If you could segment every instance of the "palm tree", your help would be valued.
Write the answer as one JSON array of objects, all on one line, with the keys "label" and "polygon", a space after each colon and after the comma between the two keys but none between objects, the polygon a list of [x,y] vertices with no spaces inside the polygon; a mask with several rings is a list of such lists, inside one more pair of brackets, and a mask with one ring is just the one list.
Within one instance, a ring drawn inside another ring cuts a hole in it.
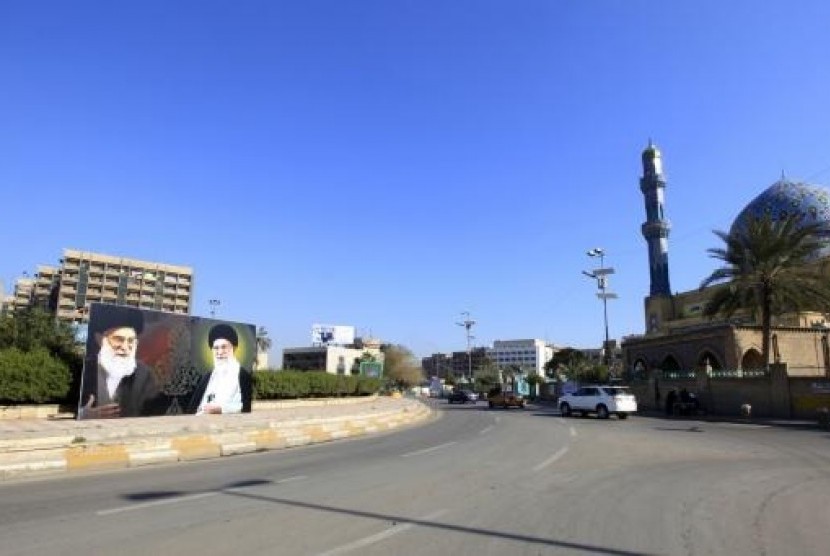
[{"label": "palm tree", "polygon": [[265,353],[271,348],[272,344],[272,340],[268,336],[268,332],[264,326],[259,326],[256,332],[256,340],[257,354]]},{"label": "palm tree", "polygon": [[728,318],[740,310],[748,310],[754,317],[760,311],[762,339],[762,357],[765,367],[769,365],[772,315],[808,309],[826,312],[830,307],[830,286],[817,259],[818,251],[827,245],[830,230],[823,224],[802,222],[799,216],[791,216],[774,222],[768,215],[761,218],[750,218],[734,226],[730,232],[713,231],[725,243],[725,247],[707,249],[710,256],[726,263],[701,282],[701,289],[713,284],[724,282],[729,284],[713,291],[704,309],[704,315],[710,317],[722,315]]}]

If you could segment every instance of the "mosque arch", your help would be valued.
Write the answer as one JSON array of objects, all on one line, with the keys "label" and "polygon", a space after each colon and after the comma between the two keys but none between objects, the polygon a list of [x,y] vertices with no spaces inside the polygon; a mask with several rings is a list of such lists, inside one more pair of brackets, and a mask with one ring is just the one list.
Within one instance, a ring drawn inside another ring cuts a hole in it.
[{"label": "mosque arch", "polygon": [[718,370],[723,369],[723,363],[719,357],[715,355],[712,351],[707,349],[700,354],[697,360],[697,368],[701,368],[709,370]]},{"label": "mosque arch", "polygon": [[646,362],[643,358],[637,358],[631,368],[634,379],[642,379],[648,376],[648,366]]},{"label": "mosque arch", "polygon": [[755,348],[749,348],[744,354],[741,359],[740,369],[746,370],[763,369],[765,366],[763,362],[763,358],[761,352]]},{"label": "mosque arch", "polygon": [[665,357],[661,363],[660,368],[664,371],[677,371],[681,370],[681,366],[675,357],[671,353]]}]

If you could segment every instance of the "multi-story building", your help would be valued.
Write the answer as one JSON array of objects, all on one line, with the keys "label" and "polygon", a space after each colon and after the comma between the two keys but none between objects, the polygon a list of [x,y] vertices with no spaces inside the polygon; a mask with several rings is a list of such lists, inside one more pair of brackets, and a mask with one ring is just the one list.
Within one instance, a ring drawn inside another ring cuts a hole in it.
[{"label": "multi-story building", "polygon": [[364,354],[368,353],[377,361],[382,362],[384,358],[380,341],[372,338],[356,338],[354,344],[346,346],[338,345],[329,345],[289,348],[284,348],[282,368],[286,370],[303,371],[322,371],[332,374],[356,374],[361,359]]},{"label": "multi-story building", "polygon": [[35,280],[29,277],[25,273],[24,276],[16,279],[9,294],[3,293],[0,299],[0,314],[12,313],[28,306],[35,286]]},{"label": "multi-story building", "polygon": [[554,347],[539,339],[519,339],[517,340],[494,340],[492,348],[488,349],[488,356],[498,369],[517,369],[527,374],[545,375],[544,365],[553,358]]},{"label": "multi-story building", "polygon": [[430,356],[422,358],[421,365],[427,377],[436,377],[444,379],[451,375],[452,363],[451,355],[443,353],[435,353]]},{"label": "multi-story building", "polygon": [[474,376],[479,372],[485,369],[504,371],[508,370],[519,371],[525,374],[537,374],[544,377],[544,365],[551,360],[556,349],[541,339],[520,339],[518,340],[495,340],[492,347],[477,347],[469,351],[459,351],[448,354],[436,353],[422,359],[422,367],[427,375],[442,378],[453,376],[457,378],[469,377],[471,369]]},{"label": "multi-story building", "polygon": [[469,378],[471,373],[474,377],[477,372],[486,368],[491,364],[488,358],[488,348],[484,347],[476,347],[468,351],[457,351],[452,353],[450,357],[451,371],[455,377],[464,377]]},{"label": "multi-story building", "polygon": [[59,320],[72,323],[82,323],[88,321],[89,307],[92,302],[107,303],[186,314],[190,314],[192,300],[193,268],[68,249],[64,249],[59,267],[40,265],[27,291],[19,287],[21,278],[15,288],[15,300],[12,310],[27,306],[40,306],[54,313]]}]

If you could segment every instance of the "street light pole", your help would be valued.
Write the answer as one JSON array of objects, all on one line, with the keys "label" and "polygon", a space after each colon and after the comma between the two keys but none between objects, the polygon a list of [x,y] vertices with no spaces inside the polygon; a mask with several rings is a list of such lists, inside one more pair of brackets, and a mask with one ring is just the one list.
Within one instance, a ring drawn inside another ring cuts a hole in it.
[{"label": "street light pole", "polygon": [[476,321],[471,319],[468,310],[461,313],[464,318],[463,322],[456,322],[457,325],[465,328],[468,359],[468,372],[471,385],[473,381],[471,347],[471,339],[475,337],[471,335],[471,327],[476,324]]},{"label": "street light pole", "polygon": [[614,268],[606,268],[604,265],[604,249],[600,248],[593,248],[585,253],[591,258],[600,257],[600,267],[591,272],[583,271],[586,276],[596,280],[598,289],[597,297],[601,299],[603,303],[604,331],[603,358],[605,365],[610,368],[611,361],[609,329],[608,323],[607,300],[619,297],[614,293],[607,291],[608,283],[608,275],[613,274]]},{"label": "street light pole", "polygon": [[213,317],[214,319],[217,308],[221,303],[222,302],[218,299],[210,299],[209,302],[208,302],[211,308],[210,311],[210,315],[212,319]]}]

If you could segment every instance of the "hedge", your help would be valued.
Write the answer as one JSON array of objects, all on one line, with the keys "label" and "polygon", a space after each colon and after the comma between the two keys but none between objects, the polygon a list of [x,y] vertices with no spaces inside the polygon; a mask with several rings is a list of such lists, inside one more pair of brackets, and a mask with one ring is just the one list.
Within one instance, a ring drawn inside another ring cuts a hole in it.
[{"label": "hedge", "polygon": [[380,379],[361,376],[347,375],[336,375],[323,372],[281,371],[277,372],[267,371],[254,371],[255,397],[262,400],[271,399],[330,397],[365,395],[377,393],[380,389],[381,383]]},{"label": "hedge", "polygon": [[31,351],[22,351],[16,348],[0,349],[0,403],[38,403],[62,401],[66,398],[70,388],[71,380],[70,370],[67,364],[56,358],[51,356],[47,350],[42,348]]},{"label": "hedge", "polygon": [[[70,370],[64,362],[50,355],[47,350],[41,348],[26,353],[16,348],[0,349],[0,404],[63,402],[68,399],[72,382]],[[382,383],[380,379],[354,375],[335,375],[322,372],[282,371],[254,371],[255,398],[263,400],[272,399],[359,396],[374,394],[380,390]]]}]

